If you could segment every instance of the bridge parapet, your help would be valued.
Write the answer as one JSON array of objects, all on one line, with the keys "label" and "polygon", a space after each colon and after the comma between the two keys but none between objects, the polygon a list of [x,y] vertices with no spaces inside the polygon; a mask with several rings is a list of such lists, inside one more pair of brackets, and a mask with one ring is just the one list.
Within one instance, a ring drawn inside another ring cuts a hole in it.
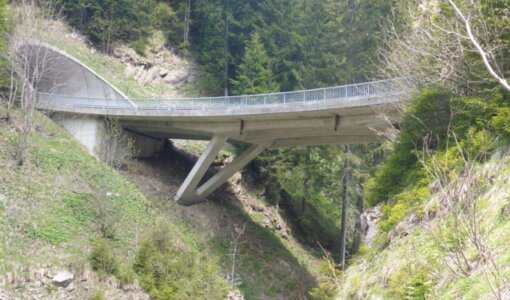
[{"label": "bridge parapet", "polygon": [[97,108],[102,109],[112,108],[128,110],[212,110],[230,108],[237,108],[241,109],[253,107],[290,106],[297,104],[313,104],[340,101],[375,98],[394,95],[402,92],[403,86],[401,79],[391,79],[370,82],[307,90],[264,94],[218,97],[208,97],[173,99],[117,99],[81,97],[40,93],[38,106],[43,107],[53,106],[64,107]]}]

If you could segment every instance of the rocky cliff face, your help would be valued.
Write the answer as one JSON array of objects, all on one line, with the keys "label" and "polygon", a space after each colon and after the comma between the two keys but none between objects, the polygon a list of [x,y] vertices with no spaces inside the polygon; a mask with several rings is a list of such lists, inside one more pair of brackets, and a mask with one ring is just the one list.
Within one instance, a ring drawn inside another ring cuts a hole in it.
[{"label": "rocky cliff face", "polygon": [[126,66],[124,73],[126,77],[133,77],[141,86],[154,86],[162,83],[168,87],[163,93],[162,97],[173,97],[177,98],[181,97],[180,92],[171,90],[177,89],[186,83],[192,82],[195,78],[195,68],[194,64],[185,58],[179,55],[172,49],[166,48],[162,38],[157,35],[149,40],[147,49],[143,55],[141,55],[131,48],[125,45],[117,46],[113,52],[113,57],[119,60]]}]

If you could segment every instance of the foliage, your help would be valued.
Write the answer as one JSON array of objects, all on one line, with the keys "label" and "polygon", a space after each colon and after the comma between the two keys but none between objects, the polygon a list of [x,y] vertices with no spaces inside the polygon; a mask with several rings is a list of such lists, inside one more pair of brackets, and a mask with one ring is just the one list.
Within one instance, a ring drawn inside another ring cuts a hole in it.
[{"label": "foliage", "polygon": [[101,291],[95,291],[89,298],[89,300],[105,300],[107,299],[105,297]]},{"label": "foliage", "polygon": [[392,298],[419,300],[425,300],[430,298],[432,290],[432,281],[427,271],[411,264],[404,266],[396,272],[390,279],[390,294]]},{"label": "foliage", "polygon": [[108,240],[104,239],[97,239],[92,246],[92,250],[90,256],[90,262],[93,270],[97,271],[103,274],[111,275],[115,275],[119,274],[119,262]]},{"label": "foliage", "polygon": [[132,46],[135,51],[140,55],[144,56],[147,48],[146,43],[143,38],[140,38],[133,42]]},{"label": "foliage", "polygon": [[310,291],[310,295],[313,299],[322,300],[335,299],[338,292],[340,281],[343,275],[341,271],[337,268],[334,262],[329,257],[325,257],[320,261],[319,270],[321,276],[319,280],[318,286],[314,288]]},{"label": "foliage", "polygon": [[412,209],[416,210],[421,205],[430,197],[428,187],[429,186],[416,184],[411,189],[403,191],[396,196],[396,201],[391,205],[389,204],[382,206],[383,218],[378,225],[380,230],[385,233],[389,232],[392,229],[399,223],[410,213]]},{"label": "foliage", "polygon": [[410,183],[415,181],[424,175],[419,169],[417,153],[423,150],[426,140],[430,141],[429,147],[437,148],[439,143],[443,143],[448,129],[448,125],[450,121],[450,103],[451,95],[443,91],[437,90],[427,90],[417,97],[407,109],[401,123],[401,133],[393,151],[378,170],[375,177],[367,183],[366,192],[366,200],[369,205],[375,205],[390,198],[401,191]]},{"label": "foliage", "polygon": [[419,208],[429,196],[427,188],[430,182],[426,169],[439,168],[439,172],[453,178],[457,176],[462,169],[465,159],[485,160],[495,148],[494,140],[495,136],[501,135],[505,136],[505,115],[508,111],[507,104],[501,101],[501,96],[498,92],[466,97],[456,97],[438,88],[425,90],[413,100],[405,112],[401,124],[401,133],[392,153],[388,156],[376,172],[376,176],[367,183],[365,196],[368,203],[374,205],[384,202],[383,211],[383,218],[378,227],[386,234],[410,213],[420,213]]},{"label": "foliage", "polygon": [[155,299],[222,299],[226,296],[227,287],[226,282],[217,275],[219,271],[215,261],[200,253],[183,245],[176,244],[176,234],[166,223],[160,223],[156,227],[140,246],[135,259],[134,268],[140,279],[142,287]]},{"label": "foliage", "polygon": [[151,0],[119,0],[96,1],[86,0],[56,0],[57,4],[61,7],[63,14],[70,24],[80,31],[89,38],[91,42],[98,46],[107,52],[111,50],[111,45],[117,41],[136,41],[135,45],[141,45],[140,40],[144,40],[156,29],[160,29],[167,30],[172,32],[176,30],[174,13],[169,5],[161,1]]},{"label": "foliage", "polygon": [[254,33],[258,34],[266,49],[268,57],[274,62],[273,69],[276,81],[283,90],[332,85],[364,79],[375,72],[376,50],[380,43],[377,36],[391,11],[392,1],[372,1],[368,3],[362,1],[278,0],[247,1],[207,0],[196,0],[192,17],[195,21],[192,26],[192,41],[198,56],[198,60],[212,76],[218,88],[239,80],[242,73],[239,69]]},{"label": "foliage", "polygon": [[247,44],[245,54],[241,63],[238,68],[238,79],[232,81],[234,93],[239,95],[268,93],[277,91],[279,89],[274,79],[274,76],[271,69],[271,64],[260,38],[259,34],[255,33],[252,37],[251,41]]}]

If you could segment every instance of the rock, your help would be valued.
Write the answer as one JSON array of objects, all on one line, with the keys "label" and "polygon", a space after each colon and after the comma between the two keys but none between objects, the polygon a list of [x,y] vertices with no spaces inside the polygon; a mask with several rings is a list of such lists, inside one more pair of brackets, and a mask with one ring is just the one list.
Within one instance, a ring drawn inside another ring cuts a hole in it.
[{"label": "rock", "polygon": [[245,299],[241,292],[238,290],[233,290],[228,293],[226,299],[231,300],[243,300]]},{"label": "rock", "polygon": [[72,282],[74,278],[73,274],[70,273],[66,271],[63,271],[59,272],[53,277],[52,282],[55,285],[61,287],[66,287]]},{"label": "rock", "polygon": [[6,292],[4,290],[0,289],[0,300],[7,300],[12,299],[12,298],[8,296]]},{"label": "rock", "polygon": [[177,70],[173,72],[171,73],[173,74],[169,74],[165,77],[164,82],[170,84],[175,84],[180,83],[186,80],[189,76],[189,75],[188,71],[184,70]]},{"label": "rock", "polygon": [[503,214],[505,214],[510,215],[510,201],[508,201],[508,202],[503,208]]},{"label": "rock", "polygon": [[162,78],[166,77],[168,75],[169,71],[165,69],[161,69],[159,73],[159,76]]}]

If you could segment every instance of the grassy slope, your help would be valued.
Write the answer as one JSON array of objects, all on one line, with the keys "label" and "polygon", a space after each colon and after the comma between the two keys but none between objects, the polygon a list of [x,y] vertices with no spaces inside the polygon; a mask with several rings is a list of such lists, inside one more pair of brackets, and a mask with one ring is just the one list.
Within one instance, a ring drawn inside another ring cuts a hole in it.
[{"label": "grassy slope", "polygon": [[[89,274],[89,253],[92,242],[99,236],[98,224],[101,220],[97,199],[106,199],[110,216],[116,225],[115,236],[112,242],[112,247],[125,266],[131,266],[139,243],[145,238],[158,218],[157,212],[151,209],[150,203],[138,192],[137,187],[109,167],[88,155],[86,151],[63,130],[42,114],[36,113],[36,129],[30,134],[30,146],[26,163],[21,167],[16,166],[13,155],[19,134],[14,126],[0,122],[0,179],[1,217],[4,225],[1,229],[2,247],[0,251],[0,273],[5,275],[0,280],[0,288],[4,288],[8,293],[28,299],[33,289],[51,299],[61,292],[53,288],[46,278],[55,272],[64,269],[72,271],[77,278],[75,287],[70,296],[77,299],[86,299],[96,289],[104,290],[107,297],[113,299],[122,299],[129,296],[137,298],[142,295],[137,289],[135,294],[118,289],[112,278],[106,281]],[[173,224],[174,243],[181,244],[192,253],[195,242],[192,237],[180,233],[184,231]],[[34,288],[28,282],[37,283]]]},{"label": "grassy slope", "polygon": [[472,243],[466,242],[461,245],[462,252],[466,255],[472,267],[467,275],[454,274],[445,262],[452,266],[453,253],[462,253],[453,249],[447,250],[439,234],[443,234],[450,239],[455,236],[455,232],[445,222],[452,219],[452,211],[444,211],[439,194],[434,194],[425,206],[425,217],[410,216],[392,232],[393,238],[389,246],[383,250],[372,249],[354,259],[346,272],[341,285],[340,299],[393,299],[407,297],[407,299],[422,299],[416,291],[423,288],[427,299],[495,299],[494,294],[490,288],[498,286],[504,300],[510,297],[510,244],[508,240],[510,233],[510,163],[508,154],[502,156],[497,154],[490,162],[477,166],[476,176],[479,183],[475,185],[470,185],[469,189],[476,190],[477,211],[476,218],[482,233],[489,246],[491,255],[498,267],[492,267],[490,261],[480,259]]}]

